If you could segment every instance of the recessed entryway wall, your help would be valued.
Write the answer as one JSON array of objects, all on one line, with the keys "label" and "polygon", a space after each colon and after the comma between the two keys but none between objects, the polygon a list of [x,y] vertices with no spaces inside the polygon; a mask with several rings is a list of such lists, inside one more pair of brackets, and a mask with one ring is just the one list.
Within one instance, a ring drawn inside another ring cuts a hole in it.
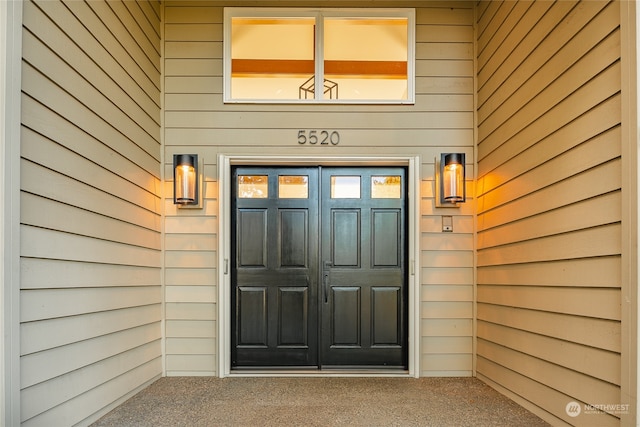
[{"label": "recessed entryway wall", "polygon": [[[224,102],[225,7],[251,5],[234,2],[201,2],[197,4],[169,1],[165,6],[164,81],[164,140],[165,176],[171,172],[169,162],[174,154],[197,154],[203,165],[204,197],[202,209],[177,209],[165,193],[165,285],[166,375],[224,375],[229,354],[227,301],[222,298],[225,271],[230,271],[220,246],[229,240],[228,203],[229,173],[219,156],[232,165],[251,164],[283,165],[291,159],[301,165],[350,166],[354,164],[407,167],[413,190],[408,208],[414,217],[408,227],[411,244],[407,271],[413,296],[409,300],[408,335],[408,372],[421,376],[473,376],[474,294],[474,222],[473,218],[474,134],[474,93],[473,4],[463,3],[422,3],[415,10],[415,41],[408,48],[415,51],[415,102],[404,104],[375,103],[287,104]],[[468,201],[457,208],[441,208],[435,205],[435,159],[450,152],[466,153]],[[442,216],[451,217],[452,232],[443,232]],[[415,7],[416,3],[394,2],[394,7]],[[264,5],[278,7],[275,1]]]}]

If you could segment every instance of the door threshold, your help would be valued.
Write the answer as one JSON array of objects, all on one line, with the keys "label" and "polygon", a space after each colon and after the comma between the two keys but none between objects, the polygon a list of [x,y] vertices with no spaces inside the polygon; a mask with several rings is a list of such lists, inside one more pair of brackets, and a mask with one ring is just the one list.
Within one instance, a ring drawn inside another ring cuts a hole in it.
[{"label": "door threshold", "polygon": [[408,370],[400,369],[331,369],[262,369],[240,370],[231,370],[226,377],[413,377]]}]

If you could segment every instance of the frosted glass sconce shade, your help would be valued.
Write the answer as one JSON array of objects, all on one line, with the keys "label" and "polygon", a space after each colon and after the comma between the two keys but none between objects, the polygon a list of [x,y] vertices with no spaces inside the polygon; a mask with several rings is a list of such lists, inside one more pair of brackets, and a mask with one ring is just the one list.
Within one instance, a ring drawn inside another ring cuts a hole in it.
[{"label": "frosted glass sconce shade", "polygon": [[199,200],[198,155],[182,154],[178,154],[173,156],[173,176],[174,204],[181,205],[199,205]]},{"label": "frosted glass sconce shade", "polygon": [[465,153],[442,153],[441,157],[439,174],[440,172],[440,204],[448,203],[453,204],[465,202],[466,198],[465,177]]}]

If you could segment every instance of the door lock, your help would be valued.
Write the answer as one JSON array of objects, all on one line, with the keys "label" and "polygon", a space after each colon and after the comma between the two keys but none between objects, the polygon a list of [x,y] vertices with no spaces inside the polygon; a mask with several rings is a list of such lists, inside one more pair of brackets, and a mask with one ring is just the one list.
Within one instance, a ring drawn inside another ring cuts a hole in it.
[{"label": "door lock", "polygon": [[326,303],[328,302],[329,284],[329,280],[330,270],[333,264],[329,261],[324,261],[323,264],[323,284],[324,302]]}]

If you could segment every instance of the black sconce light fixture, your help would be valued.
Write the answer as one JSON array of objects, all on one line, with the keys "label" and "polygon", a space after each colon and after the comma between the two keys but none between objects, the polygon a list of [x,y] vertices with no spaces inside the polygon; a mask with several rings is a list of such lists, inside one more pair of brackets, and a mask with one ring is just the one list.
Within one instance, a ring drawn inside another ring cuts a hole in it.
[{"label": "black sconce light fixture", "polygon": [[442,153],[438,168],[436,169],[437,207],[454,207],[466,201],[465,168],[465,153]]},{"label": "black sconce light fixture", "polygon": [[198,156],[194,154],[177,154],[173,156],[173,180],[174,202],[179,207],[201,207],[200,186],[201,186],[199,173]]}]

